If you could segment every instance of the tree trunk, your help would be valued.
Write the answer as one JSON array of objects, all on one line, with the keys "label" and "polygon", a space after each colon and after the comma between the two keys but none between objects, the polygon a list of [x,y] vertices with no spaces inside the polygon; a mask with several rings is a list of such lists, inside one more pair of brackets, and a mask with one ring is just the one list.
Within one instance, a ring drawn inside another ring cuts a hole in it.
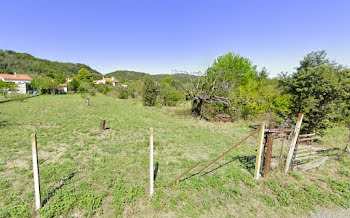
[{"label": "tree trunk", "polygon": [[192,107],[192,115],[196,117],[200,116],[201,114],[201,109],[203,102],[204,101],[200,98],[196,96],[196,97],[193,98]]}]

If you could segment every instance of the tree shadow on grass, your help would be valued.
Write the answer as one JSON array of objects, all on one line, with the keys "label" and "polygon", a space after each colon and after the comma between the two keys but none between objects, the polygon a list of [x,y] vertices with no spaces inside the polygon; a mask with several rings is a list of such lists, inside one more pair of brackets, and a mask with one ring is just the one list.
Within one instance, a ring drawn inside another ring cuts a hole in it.
[{"label": "tree shadow on grass", "polygon": [[178,181],[181,182],[182,182],[195,176],[199,176],[201,177],[209,174],[237,160],[242,164],[243,168],[247,170],[251,175],[254,175],[254,171],[255,165],[256,156],[235,156],[230,160],[206,172],[202,173],[198,172],[191,175],[181,180]]},{"label": "tree shadow on grass", "polygon": [[154,173],[154,182],[156,180],[159,168],[159,164],[157,161],[155,166]]},{"label": "tree shadow on grass", "polygon": [[8,126],[8,121],[0,121],[0,128],[2,128],[6,126],[7,124]]},{"label": "tree shadow on grass", "polygon": [[60,189],[70,180],[75,176],[76,172],[74,172],[70,174],[67,178],[63,179],[60,185],[56,187],[51,191],[49,192],[47,197],[43,200],[42,205],[43,208],[45,204],[54,196],[56,192]]}]

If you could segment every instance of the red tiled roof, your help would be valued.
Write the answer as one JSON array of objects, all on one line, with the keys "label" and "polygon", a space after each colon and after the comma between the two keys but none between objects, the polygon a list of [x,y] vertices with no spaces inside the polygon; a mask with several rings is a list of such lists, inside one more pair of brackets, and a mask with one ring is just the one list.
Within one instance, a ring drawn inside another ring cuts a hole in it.
[{"label": "red tiled roof", "polygon": [[64,84],[60,84],[57,86],[62,87],[67,87],[68,86],[67,83],[62,83]]},{"label": "red tiled roof", "polygon": [[13,80],[33,80],[32,78],[27,75],[23,74],[0,74],[0,77],[4,78],[2,79]]},{"label": "red tiled roof", "polygon": [[105,78],[106,81],[115,82],[120,82],[118,80],[110,78]]}]

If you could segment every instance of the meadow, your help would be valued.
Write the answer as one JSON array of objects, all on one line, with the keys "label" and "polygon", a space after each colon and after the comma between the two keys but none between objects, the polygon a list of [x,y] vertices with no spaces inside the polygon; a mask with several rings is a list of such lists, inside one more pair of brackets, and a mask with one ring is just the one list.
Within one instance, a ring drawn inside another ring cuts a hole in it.
[{"label": "meadow", "polygon": [[[260,216],[307,216],[310,211],[316,211],[321,208],[350,208],[350,158],[348,154],[342,161],[332,159],[321,167],[304,173],[293,172],[285,174],[273,170],[268,177],[257,180],[253,178],[257,139],[252,137],[202,173],[195,175],[198,170],[251,132],[251,127],[260,121],[238,121],[231,123],[210,122],[189,116],[189,105],[184,103],[176,107],[144,107],[138,100],[123,100],[100,95],[90,98],[90,106],[78,95],[47,95],[20,101],[16,101],[0,104],[0,217],[45,217],[72,216],[105,217],[126,216],[151,217],[178,216],[182,217],[233,216],[255,217]],[[38,146],[42,208],[35,213],[30,137],[34,132],[38,137]],[[327,130],[324,136],[314,145],[325,148],[344,148],[348,138],[348,130],[341,126]],[[149,194],[149,127],[154,127],[155,194],[150,199]],[[170,188],[164,189],[167,184],[200,160],[201,164],[191,173]],[[107,131],[99,131],[100,118],[106,119]],[[273,155],[278,156],[280,142],[275,140]],[[341,150],[335,150],[328,155],[340,154]]]}]

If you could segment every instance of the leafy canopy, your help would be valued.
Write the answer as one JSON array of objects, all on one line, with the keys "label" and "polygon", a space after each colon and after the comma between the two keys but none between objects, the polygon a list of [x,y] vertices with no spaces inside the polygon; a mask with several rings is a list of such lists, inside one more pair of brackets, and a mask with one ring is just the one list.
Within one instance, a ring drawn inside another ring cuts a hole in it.
[{"label": "leafy canopy", "polygon": [[291,76],[283,75],[280,81],[281,86],[291,97],[291,115],[294,116],[298,113],[305,113],[303,132],[313,132],[317,130],[321,132],[326,128],[332,125],[335,121],[345,119],[341,117],[341,112],[347,107],[344,103],[349,93],[345,90],[349,85],[344,81],[349,79],[349,71],[340,65],[334,62],[331,62],[326,56],[326,52],[322,50],[322,51],[311,52],[301,61],[296,73],[292,74]]}]

